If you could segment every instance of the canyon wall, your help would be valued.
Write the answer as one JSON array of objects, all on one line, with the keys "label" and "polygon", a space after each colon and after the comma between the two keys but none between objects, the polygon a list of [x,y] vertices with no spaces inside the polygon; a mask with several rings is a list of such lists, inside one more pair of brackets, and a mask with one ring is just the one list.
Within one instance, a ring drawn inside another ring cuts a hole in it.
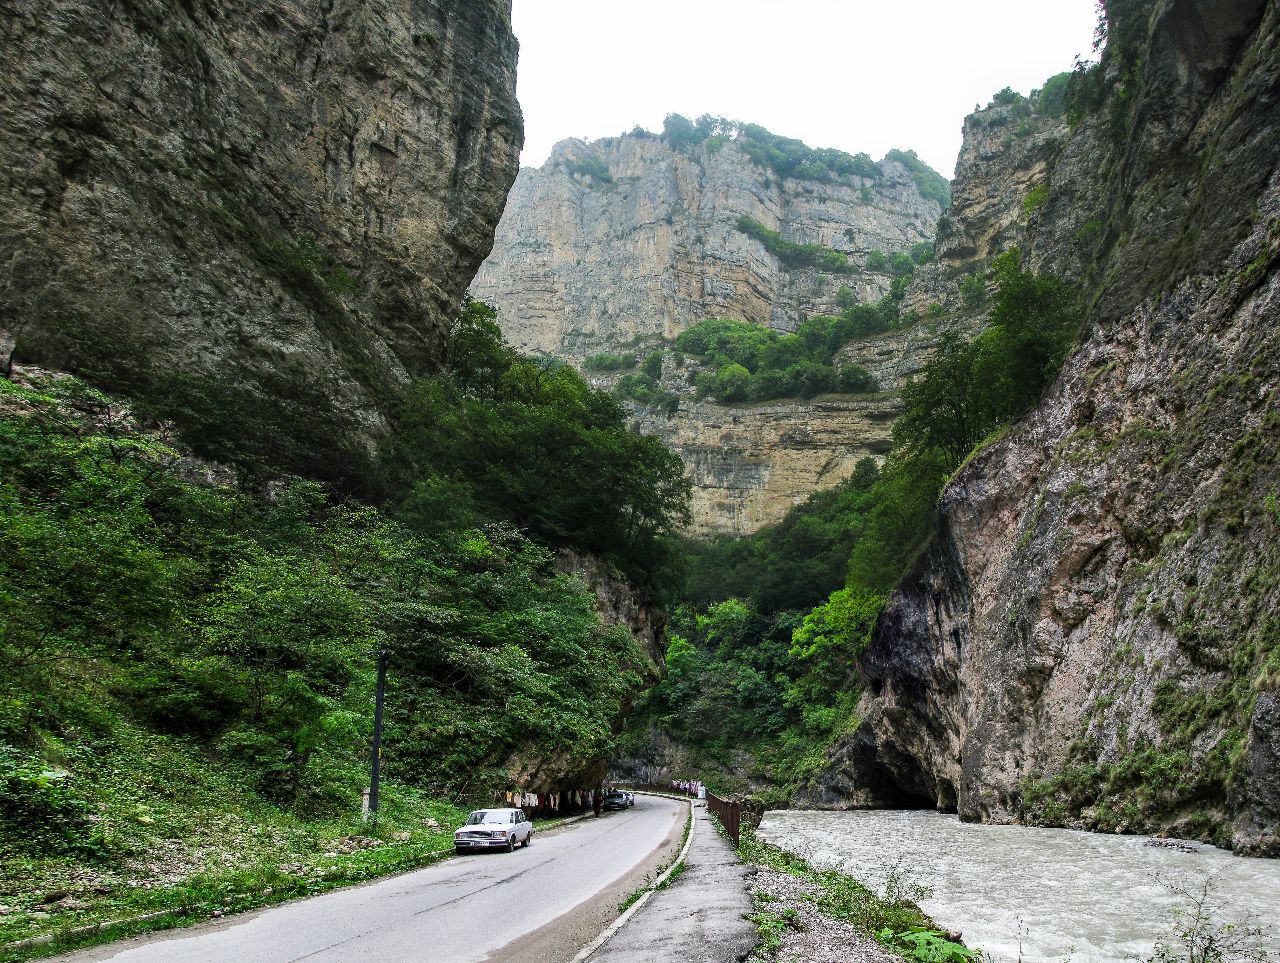
[{"label": "canyon wall", "polygon": [[[910,170],[896,159],[880,161],[878,176],[850,176],[821,180],[785,177],[755,162],[731,139],[678,148],[659,136],[641,131],[595,142],[563,141],[541,168],[520,170],[492,250],[471,288],[471,294],[496,306],[504,333],[517,348],[580,363],[593,353],[661,351],[665,356],[662,388],[680,399],[674,410],[635,406],[637,422],[644,431],[660,436],[684,458],[694,487],[693,532],[742,534],[776,521],[811,493],[847,478],[859,458],[887,451],[889,425],[897,412],[896,379],[880,394],[725,406],[694,396],[693,367],[674,355],[672,341],[692,324],[709,317],[735,318],[789,331],[809,316],[839,313],[838,295],[864,303],[878,300],[889,288],[890,273],[865,268],[870,252],[897,253],[932,237],[940,211],[937,201],[923,195]],[[749,217],[791,243],[818,245],[849,259],[844,273],[788,266],[762,242],[739,229],[739,218]],[[911,356],[918,331],[879,341],[889,357]],[[618,375],[589,375],[597,386],[611,387]]]},{"label": "canyon wall", "polygon": [[571,139],[558,144],[543,167],[521,169],[496,233],[494,249],[472,284],[472,294],[496,307],[505,335],[520,349],[575,360],[625,345],[660,344],[707,317],[728,317],[790,330],[810,315],[836,313],[836,291],[847,285],[864,301],[875,300],[887,289],[888,275],[863,273],[837,274],[808,268],[788,269],[763,243],[738,229],[739,217],[748,216],[793,243],[815,244],[846,255],[857,268],[871,251],[898,252],[931,237],[941,208],[921,194],[908,169],[892,159],[880,163],[880,176],[814,180],[785,177],[755,163],[732,140],[677,149],[660,137],[640,131],[589,143]]},{"label": "canyon wall", "polygon": [[209,454],[337,480],[349,479],[373,446],[399,387],[409,376],[433,370],[441,354],[444,330],[485,255],[518,165],[523,126],[514,91],[517,45],[510,28],[508,0],[279,0],[250,4],[229,0],[128,0],[118,3],[17,1],[4,6],[0,113],[0,324],[13,359],[71,371],[147,403],[157,417],[177,420],[193,443]]},{"label": "canyon wall", "polygon": [[[926,805],[959,812],[963,819],[1172,834],[1206,839],[1248,854],[1280,856],[1280,569],[1279,556],[1280,438],[1280,177],[1278,8],[1258,0],[1197,4],[1164,0],[1111,14],[1109,47],[1095,78],[1097,94],[1074,126],[1044,146],[1043,192],[1020,236],[1029,265],[1079,281],[1088,306],[1081,344],[1035,411],[972,458],[944,491],[939,532],[893,599],[859,665],[866,687],[857,731],[841,739],[799,802],[817,805]],[[967,254],[1006,229],[959,224],[939,250]]]}]

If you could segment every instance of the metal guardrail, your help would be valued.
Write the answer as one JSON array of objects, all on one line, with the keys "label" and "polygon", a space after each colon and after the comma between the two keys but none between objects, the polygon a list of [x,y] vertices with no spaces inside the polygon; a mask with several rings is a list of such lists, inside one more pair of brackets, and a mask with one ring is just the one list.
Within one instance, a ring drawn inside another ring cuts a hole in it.
[{"label": "metal guardrail", "polygon": [[723,800],[707,789],[706,794],[707,808],[717,816],[735,846],[739,846],[742,812],[743,806],[739,801]]}]

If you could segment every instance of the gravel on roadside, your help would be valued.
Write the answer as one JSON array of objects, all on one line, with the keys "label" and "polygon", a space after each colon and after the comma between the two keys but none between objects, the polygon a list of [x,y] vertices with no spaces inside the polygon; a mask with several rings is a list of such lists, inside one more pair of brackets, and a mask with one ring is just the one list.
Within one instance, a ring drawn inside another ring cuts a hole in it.
[{"label": "gravel on roadside", "polygon": [[756,913],[779,915],[790,909],[795,912],[794,922],[781,933],[781,946],[774,957],[758,948],[752,960],[775,960],[779,963],[901,963],[902,959],[850,925],[822,914],[811,899],[821,893],[820,887],[788,874],[759,866],[749,882]]}]

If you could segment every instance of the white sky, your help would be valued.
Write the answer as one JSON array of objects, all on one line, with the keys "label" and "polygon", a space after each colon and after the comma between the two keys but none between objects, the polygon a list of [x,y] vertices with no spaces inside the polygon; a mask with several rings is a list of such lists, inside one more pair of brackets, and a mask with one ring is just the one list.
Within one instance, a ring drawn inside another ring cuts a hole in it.
[{"label": "white sky", "polygon": [[595,138],[618,135],[638,125],[659,132],[665,114],[676,111],[693,119],[704,112],[756,123],[814,146],[866,152],[878,160],[890,147],[911,148],[942,174],[952,176],[964,116],[1006,85],[1026,94],[1054,73],[1070,69],[1077,54],[1089,56],[1095,19],[1095,0],[653,0],[629,4],[616,0],[514,0],[513,25],[521,46],[517,89],[527,125],[523,164],[540,167],[555,142],[570,137]]}]

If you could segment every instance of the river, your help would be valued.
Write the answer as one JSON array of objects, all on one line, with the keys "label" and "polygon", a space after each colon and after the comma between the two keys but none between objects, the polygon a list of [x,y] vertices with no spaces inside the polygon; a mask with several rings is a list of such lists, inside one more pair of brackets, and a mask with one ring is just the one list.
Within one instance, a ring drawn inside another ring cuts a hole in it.
[{"label": "river", "polygon": [[932,894],[919,903],[940,925],[963,932],[966,943],[1001,961],[1111,963],[1149,958],[1158,939],[1170,933],[1178,907],[1186,902],[1172,893],[1163,880],[1201,889],[1207,876],[1218,919],[1241,919],[1251,912],[1254,922],[1269,930],[1262,944],[1280,960],[1280,860],[1240,858],[1205,844],[1186,843],[1175,849],[1146,837],[1106,835],[1066,830],[961,823],[956,817],[936,813],[891,811],[849,812],[776,811],[767,813],[759,831],[760,838],[807,858],[814,867],[840,870],[882,891],[886,875],[896,864],[906,867],[915,881],[931,886]]}]

